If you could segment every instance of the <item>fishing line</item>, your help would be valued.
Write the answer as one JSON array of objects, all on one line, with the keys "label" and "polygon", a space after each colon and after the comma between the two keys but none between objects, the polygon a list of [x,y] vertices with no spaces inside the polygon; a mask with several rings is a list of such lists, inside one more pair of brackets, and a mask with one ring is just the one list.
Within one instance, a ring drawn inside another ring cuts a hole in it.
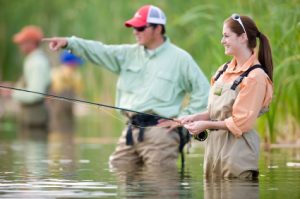
[{"label": "fishing line", "polygon": [[[1,90],[2,89],[6,89],[24,92],[41,95],[47,98],[58,99],[64,101],[66,101],[76,103],[80,103],[92,105],[97,106],[102,110],[103,110],[108,114],[108,111],[103,109],[106,108],[114,109],[118,110],[130,112],[140,114],[151,116],[158,117],[162,119],[173,121],[177,121],[173,119],[161,116],[154,114],[149,113],[145,113],[129,109],[113,106],[100,103],[97,103],[79,99],[61,96],[45,93],[38,92],[34,91],[17,88],[8,86],[0,85]],[[109,113],[111,116],[121,121],[122,121],[123,124],[125,122],[123,121],[110,113]],[[140,128],[147,128],[145,127],[141,127],[137,125],[133,125]],[[161,127],[156,127],[159,128],[163,128]]]}]

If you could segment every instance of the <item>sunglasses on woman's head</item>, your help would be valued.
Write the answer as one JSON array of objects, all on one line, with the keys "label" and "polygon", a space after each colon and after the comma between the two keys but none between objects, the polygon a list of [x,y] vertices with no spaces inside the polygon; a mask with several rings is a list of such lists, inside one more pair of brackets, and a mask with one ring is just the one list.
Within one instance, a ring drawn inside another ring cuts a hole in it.
[{"label": "sunglasses on woman's head", "polygon": [[239,23],[242,27],[245,33],[247,34],[244,26],[241,19],[240,15],[236,14],[232,14],[231,18]]}]

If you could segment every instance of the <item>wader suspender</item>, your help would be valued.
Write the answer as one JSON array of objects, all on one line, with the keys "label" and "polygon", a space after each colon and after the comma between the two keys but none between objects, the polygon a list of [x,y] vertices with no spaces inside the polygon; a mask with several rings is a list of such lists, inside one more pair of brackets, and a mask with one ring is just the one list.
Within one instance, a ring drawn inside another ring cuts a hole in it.
[{"label": "wader suspender", "polygon": [[[266,72],[265,69],[266,68],[264,68],[259,64],[257,64],[250,67],[250,68],[243,73],[237,78],[236,78],[231,87],[232,90],[235,90],[237,87],[242,81],[245,77],[247,77],[250,72],[255,69],[260,68]],[[225,72],[228,67],[228,63],[224,65],[223,69],[219,71],[219,72],[216,76],[214,80],[217,81],[221,75]]]},{"label": "wader suspender", "polygon": [[225,72],[228,67],[228,63],[230,62],[226,63],[223,67],[223,69],[219,71],[219,72],[214,79],[216,82],[218,80],[221,75]]},{"label": "wader suspender", "polygon": [[237,78],[234,82],[231,87],[232,90],[235,90],[237,86],[241,83],[244,78],[247,77],[250,72],[255,69],[260,68],[265,71],[265,69],[259,64],[251,66],[247,71],[246,71]]}]

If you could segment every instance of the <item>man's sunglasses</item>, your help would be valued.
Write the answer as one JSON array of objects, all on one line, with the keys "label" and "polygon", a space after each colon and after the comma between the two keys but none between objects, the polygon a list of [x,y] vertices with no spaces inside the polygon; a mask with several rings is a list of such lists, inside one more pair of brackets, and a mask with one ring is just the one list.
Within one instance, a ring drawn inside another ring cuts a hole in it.
[{"label": "man's sunglasses", "polygon": [[150,25],[145,25],[147,26],[137,27],[133,27],[136,31],[141,32],[142,32],[149,27],[153,27]]},{"label": "man's sunglasses", "polygon": [[239,23],[242,27],[245,33],[247,34],[244,26],[240,17],[240,15],[236,14],[232,14],[231,18]]}]

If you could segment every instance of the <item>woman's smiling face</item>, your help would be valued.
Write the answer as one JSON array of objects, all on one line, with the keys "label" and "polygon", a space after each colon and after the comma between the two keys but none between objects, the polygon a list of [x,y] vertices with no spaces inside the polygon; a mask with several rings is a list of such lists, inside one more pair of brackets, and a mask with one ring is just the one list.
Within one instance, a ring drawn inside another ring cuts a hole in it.
[{"label": "woman's smiling face", "polygon": [[232,31],[226,23],[224,23],[223,28],[223,35],[221,41],[221,42],[225,49],[225,54],[228,55],[235,56],[242,46],[241,43],[241,36],[238,36],[236,33],[232,32]]}]

